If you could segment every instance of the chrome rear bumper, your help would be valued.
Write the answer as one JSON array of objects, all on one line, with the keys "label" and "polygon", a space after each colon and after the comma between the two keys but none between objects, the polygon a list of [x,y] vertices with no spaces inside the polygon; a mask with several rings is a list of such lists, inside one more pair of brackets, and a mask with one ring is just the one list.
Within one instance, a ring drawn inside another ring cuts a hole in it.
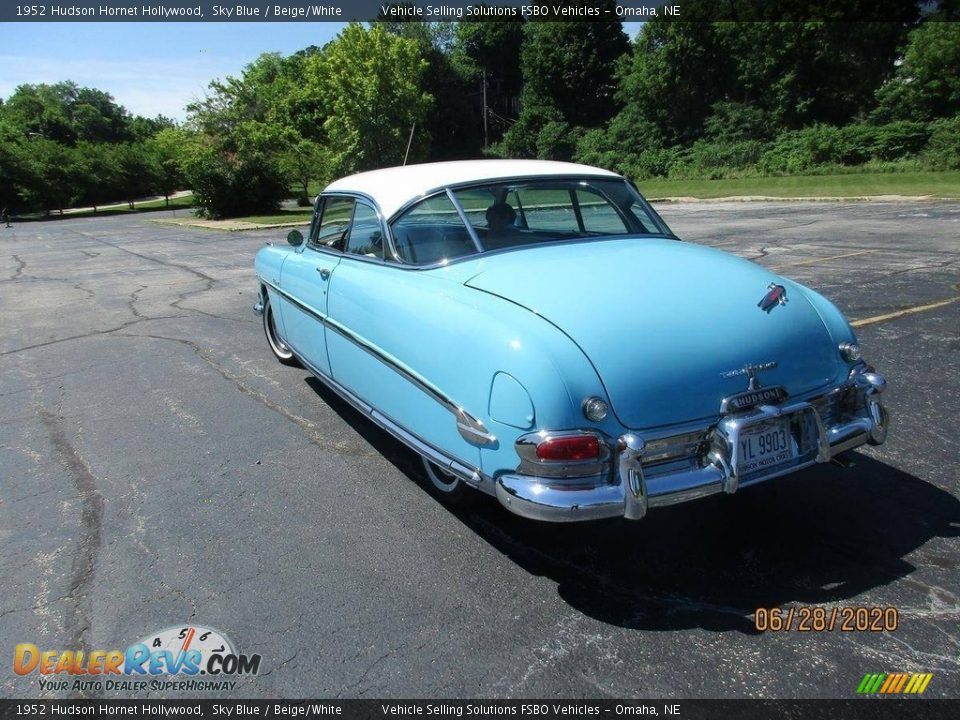
[{"label": "chrome rear bumper", "polygon": [[[884,378],[877,373],[861,371],[851,375],[849,383],[833,391],[839,393],[855,387],[862,396],[857,412],[831,424],[824,421],[813,401],[788,402],[779,406],[763,406],[746,413],[723,417],[715,427],[702,466],[657,474],[644,467],[645,440],[639,434],[627,433],[615,442],[613,472],[607,475],[562,482],[549,478],[515,473],[498,476],[495,486],[496,496],[509,510],[527,518],[556,522],[582,521],[616,517],[641,519],[649,508],[683,502],[722,492],[732,494],[741,488],[797,471],[815,464],[827,462],[841,453],[866,443],[881,444],[885,440],[889,421],[888,414],[880,400],[886,385]],[[789,420],[792,435],[797,445],[797,456],[787,463],[745,475],[737,473],[740,434],[745,429],[773,419]]]}]

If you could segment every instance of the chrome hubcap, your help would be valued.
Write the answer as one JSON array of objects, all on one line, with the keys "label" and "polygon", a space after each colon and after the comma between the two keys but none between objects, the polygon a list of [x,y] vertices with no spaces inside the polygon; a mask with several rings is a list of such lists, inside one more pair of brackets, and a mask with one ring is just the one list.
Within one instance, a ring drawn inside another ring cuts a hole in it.
[{"label": "chrome hubcap", "polygon": [[288,347],[280,340],[276,329],[271,306],[268,305],[265,311],[266,324],[268,339],[274,350],[278,355],[289,356],[292,354]]}]

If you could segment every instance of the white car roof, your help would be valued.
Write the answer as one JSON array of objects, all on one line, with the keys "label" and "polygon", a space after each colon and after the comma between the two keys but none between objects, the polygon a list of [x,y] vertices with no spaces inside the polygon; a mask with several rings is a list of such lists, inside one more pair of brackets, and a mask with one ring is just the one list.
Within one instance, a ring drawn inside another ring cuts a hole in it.
[{"label": "white car roof", "polygon": [[323,192],[351,192],[362,193],[371,197],[378,203],[385,218],[389,218],[405,204],[431,191],[451,185],[476,181],[508,179],[514,177],[569,175],[620,177],[614,173],[600,168],[572,163],[536,160],[470,160],[419,164],[375,170],[351,175],[335,181],[326,187]]}]

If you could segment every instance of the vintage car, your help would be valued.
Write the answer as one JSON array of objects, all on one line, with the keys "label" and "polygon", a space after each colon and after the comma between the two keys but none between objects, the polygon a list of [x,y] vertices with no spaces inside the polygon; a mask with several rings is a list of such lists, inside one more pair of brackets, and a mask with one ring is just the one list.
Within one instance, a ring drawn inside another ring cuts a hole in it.
[{"label": "vintage car", "polygon": [[863,361],[851,326],[835,306],[814,291],[732,254],[679,240],[629,180],[603,169],[559,162],[482,160],[396,167],[357,174],[333,182],[318,196],[308,236],[291,231],[288,247],[264,246],[254,260],[260,296],[257,305],[270,349],[281,362],[301,364],[378,425],[420,454],[436,492],[456,503],[482,490],[522,517],[548,521],[574,521],[613,517],[642,518],[650,507],[726,493],[833,459],[858,445],[883,443],[889,419],[881,402],[886,380]]}]

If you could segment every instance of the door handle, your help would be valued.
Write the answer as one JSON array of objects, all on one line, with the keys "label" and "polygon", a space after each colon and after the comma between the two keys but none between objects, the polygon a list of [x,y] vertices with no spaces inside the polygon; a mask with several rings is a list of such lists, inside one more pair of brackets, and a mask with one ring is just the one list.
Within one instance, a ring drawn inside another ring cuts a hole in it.
[{"label": "door handle", "polygon": [[321,268],[316,268],[320,275],[323,280],[328,280],[331,274],[330,270],[326,268]]}]

